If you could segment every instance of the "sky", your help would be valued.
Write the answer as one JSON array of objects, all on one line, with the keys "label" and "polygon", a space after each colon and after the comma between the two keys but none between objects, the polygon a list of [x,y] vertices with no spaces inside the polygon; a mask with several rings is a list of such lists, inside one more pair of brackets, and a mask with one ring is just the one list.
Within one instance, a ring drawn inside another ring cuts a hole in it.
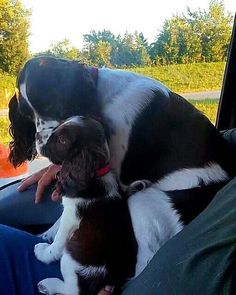
[{"label": "sky", "polygon": [[[208,0],[136,0],[65,0],[22,0],[24,6],[32,9],[31,24],[30,49],[32,53],[47,50],[50,45],[66,38],[69,39],[72,45],[81,48],[83,43],[83,34],[89,33],[92,30],[101,30],[105,29],[109,30],[115,34],[123,34],[127,31],[133,34],[135,31],[142,32],[149,42],[153,42],[161,29],[164,21],[169,18],[174,14],[179,13],[186,12],[186,7],[190,7],[191,10],[202,9],[207,9],[209,3]],[[236,12],[236,0],[224,0],[226,10],[232,13]]]}]

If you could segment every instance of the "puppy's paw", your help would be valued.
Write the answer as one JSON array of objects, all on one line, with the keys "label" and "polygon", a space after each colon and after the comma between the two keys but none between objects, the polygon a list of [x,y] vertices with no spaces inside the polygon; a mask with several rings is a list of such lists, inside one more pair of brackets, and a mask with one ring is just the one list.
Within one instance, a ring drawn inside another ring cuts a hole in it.
[{"label": "puppy's paw", "polygon": [[38,286],[38,291],[43,294],[50,295],[59,294],[57,293],[64,294],[65,294],[64,290],[65,292],[64,284],[60,279],[56,278],[48,278],[39,282],[37,286]]},{"label": "puppy's paw", "polygon": [[37,236],[50,243],[52,243],[54,239],[54,236],[50,235],[50,233],[51,232],[47,231],[43,233],[38,235]]},{"label": "puppy's paw", "polygon": [[52,293],[51,294],[45,285],[44,287],[44,284],[40,282],[38,284],[38,289],[39,293],[46,294],[47,295],[51,295]]},{"label": "puppy's paw", "polygon": [[61,255],[60,251],[56,249],[53,244],[43,243],[38,243],[40,244],[36,244],[34,248],[34,252],[37,259],[44,263],[48,264],[53,261],[60,259]]}]

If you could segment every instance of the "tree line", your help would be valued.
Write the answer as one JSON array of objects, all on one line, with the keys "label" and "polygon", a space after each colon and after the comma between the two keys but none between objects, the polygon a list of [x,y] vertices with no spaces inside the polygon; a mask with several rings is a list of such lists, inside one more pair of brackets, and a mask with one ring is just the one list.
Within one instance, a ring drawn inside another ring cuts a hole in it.
[{"label": "tree line", "polygon": [[[161,29],[154,42],[150,44],[147,40],[142,32],[136,32],[132,34],[127,32],[123,35],[115,35],[110,30],[96,31],[94,30],[87,34],[83,34],[83,47],[80,49],[71,45],[68,39],[66,39],[51,45],[49,49],[44,52],[40,52],[34,55],[46,54],[64,58],[76,59],[86,63],[101,66],[122,67],[160,65],[183,63],[212,62],[225,60],[230,39],[232,24],[232,15],[226,12],[223,1],[219,0],[210,0],[208,10],[201,10],[191,11],[188,7],[186,12],[181,14],[177,14],[165,21]],[[20,0],[0,0],[0,69],[10,74],[16,74],[23,62],[30,57],[28,42],[30,23],[30,11],[24,8]]]}]

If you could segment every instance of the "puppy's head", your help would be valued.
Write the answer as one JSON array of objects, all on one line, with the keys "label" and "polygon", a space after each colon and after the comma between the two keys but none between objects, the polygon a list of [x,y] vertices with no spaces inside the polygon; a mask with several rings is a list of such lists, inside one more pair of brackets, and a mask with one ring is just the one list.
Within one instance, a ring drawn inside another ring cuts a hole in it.
[{"label": "puppy's head", "polygon": [[108,146],[102,124],[95,120],[90,118],[76,116],[67,120],[54,130],[45,147],[43,153],[54,163],[63,165],[60,174],[60,180],[63,190],[74,189],[81,190],[85,189],[92,179],[96,178],[96,171],[108,164],[110,156]]}]

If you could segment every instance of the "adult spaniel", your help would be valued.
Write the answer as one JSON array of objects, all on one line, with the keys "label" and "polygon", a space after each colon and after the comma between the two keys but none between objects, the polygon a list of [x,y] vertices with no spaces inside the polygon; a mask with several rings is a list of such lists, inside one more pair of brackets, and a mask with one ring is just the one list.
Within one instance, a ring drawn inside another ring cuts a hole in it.
[{"label": "adult spaniel", "polygon": [[170,90],[161,83],[153,79],[127,71],[107,68],[95,68],[73,61],[43,56],[28,60],[18,75],[16,92],[9,104],[10,132],[13,138],[10,147],[10,160],[15,167],[27,160],[32,160],[38,153],[47,157],[47,142],[57,127],[71,116],[81,116],[93,118],[102,123],[106,133],[111,155],[111,166],[118,176],[121,186],[125,189],[131,182],[144,179],[149,181],[162,190],[169,191],[175,205],[186,223],[196,216],[208,203],[216,191],[229,179],[235,174],[236,167],[235,158],[230,147],[206,117],[183,98]]}]

